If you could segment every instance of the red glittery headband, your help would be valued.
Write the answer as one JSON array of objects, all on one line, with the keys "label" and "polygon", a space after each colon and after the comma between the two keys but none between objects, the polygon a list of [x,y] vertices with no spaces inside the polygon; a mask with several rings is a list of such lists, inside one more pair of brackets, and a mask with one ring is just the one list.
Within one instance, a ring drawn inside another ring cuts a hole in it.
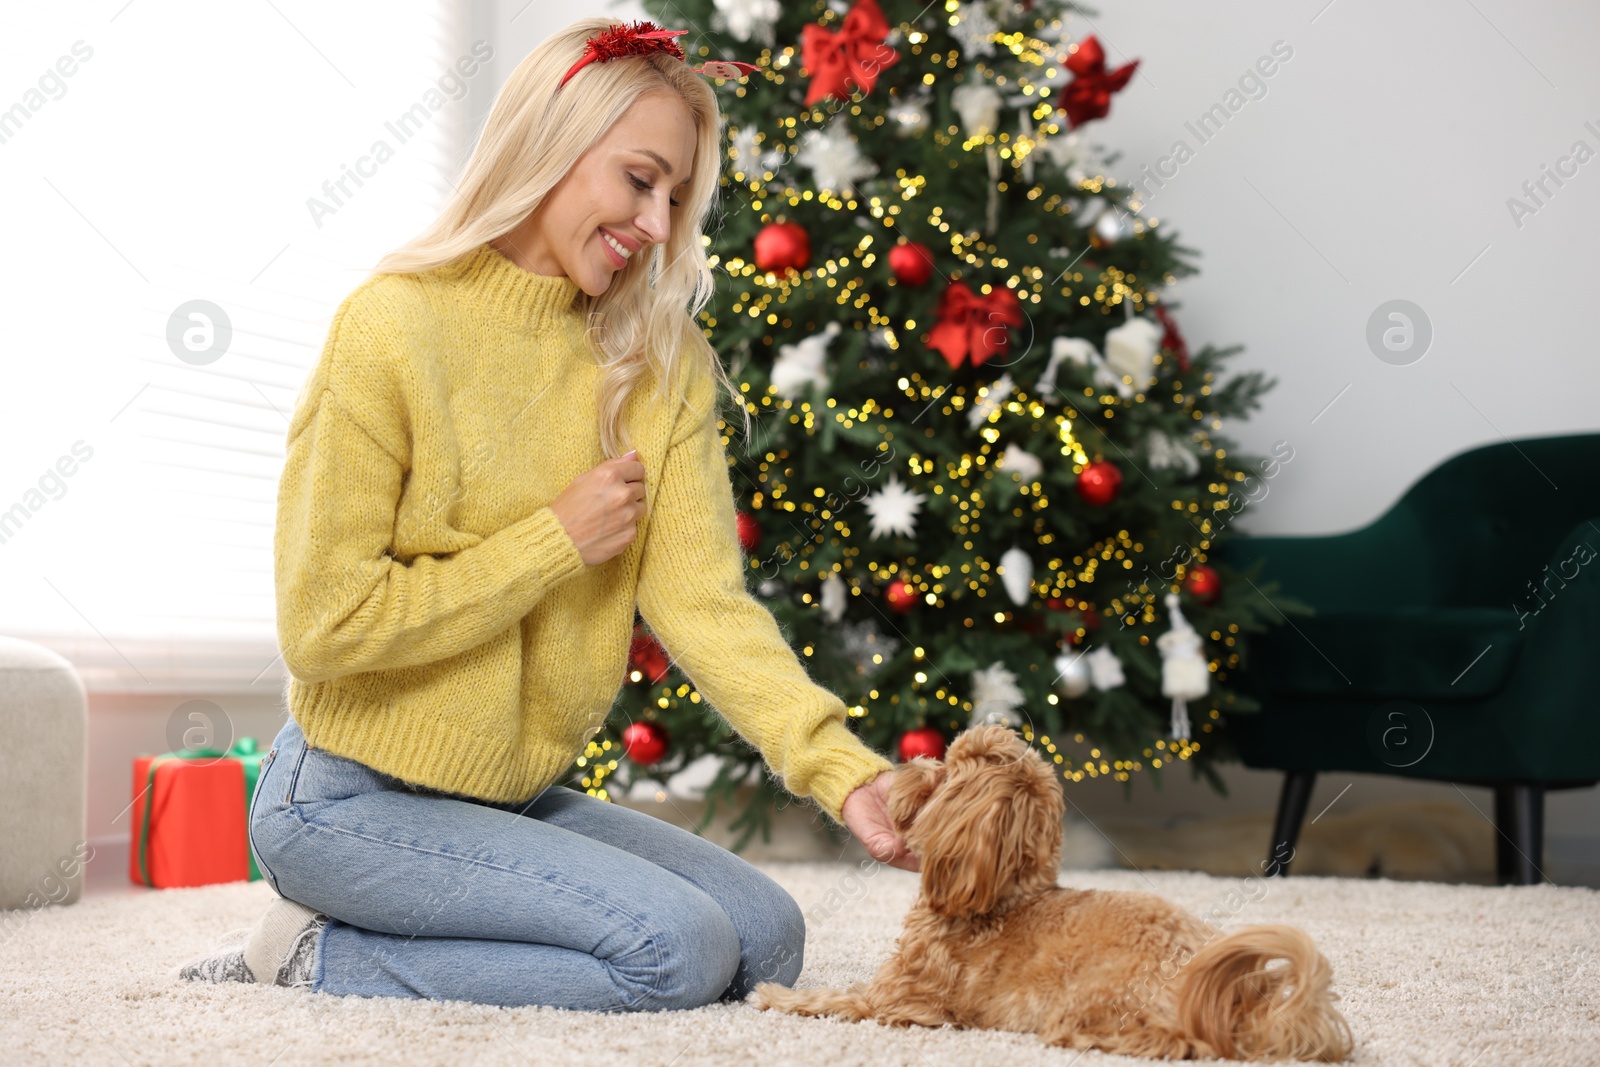
[{"label": "red glittery headband", "polygon": [[[648,21],[636,21],[631,24],[615,25],[586,40],[587,48],[582,58],[569,69],[557,87],[564,86],[571,77],[588,64],[626,56],[638,56],[662,53],[684,61],[686,54],[674,38],[686,34],[688,30],[665,30]],[[691,70],[706,76],[721,78],[738,78],[757,71],[758,67],[748,63],[728,61],[710,61]]]}]

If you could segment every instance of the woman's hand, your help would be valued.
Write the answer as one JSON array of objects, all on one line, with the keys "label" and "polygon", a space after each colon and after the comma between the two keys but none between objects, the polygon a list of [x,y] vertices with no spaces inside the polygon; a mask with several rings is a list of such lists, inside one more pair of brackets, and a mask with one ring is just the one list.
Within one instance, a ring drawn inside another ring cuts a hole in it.
[{"label": "woman's hand", "polygon": [[602,463],[574,479],[549,505],[574,542],[586,564],[593,565],[610,559],[624,551],[637,535],[637,523],[646,513],[645,467],[636,457],[636,449],[622,456]]},{"label": "woman's hand", "polygon": [[841,812],[845,825],[869,853],[881,862],[909,871],[921,871],[920,861],[908,848],[892,827],[887,808],[888,796],[895,772],[886,770],[867,783],[854,789],[845,799]]}]

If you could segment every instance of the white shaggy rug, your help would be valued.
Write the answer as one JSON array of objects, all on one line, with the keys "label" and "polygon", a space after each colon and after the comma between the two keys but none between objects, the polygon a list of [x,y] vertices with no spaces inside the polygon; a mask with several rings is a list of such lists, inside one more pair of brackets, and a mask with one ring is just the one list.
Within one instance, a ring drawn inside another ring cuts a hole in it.
[{"label": "white shaggy rug", "polygon": [[[250,924],[270,900],[270,887],[259,882],[125,894],[5,916],[0,968],[0,1058],[6,1064],[442,1064],[507,1065],[585,1064],[744,1067],[752,1064],[845,1067],[1116,1064],[1149,1062],[1046,1047],[1029,1035],[947,1028],[906,1030],[759,1011],[746,1003],[632,1016],[603,1016],[542,1007],[502,1009],[463,1003],[330,996],[274,987],[188,983],[174,977],[177,965],[209,949],[221,933]],[[1356,1064],[1490,1066],[1600,1064],[1600,968],[1597,964],[1600,892],[1547,885],[1513,888],[1297,876],[1264,884],[1194,873],[1064,870],[1062,884],[1111,889],[1152,889],[1201,914],[1215,913],[1225,929],[1265,921],[1291,921],[1310,932],[1332,963],[1342,1006],[1357,1038]],[[919,876],[887,867],[852,880],[850,864],[772,862],[757,864],[790,891],[809,918],[805,963],[799,986],[842,985],[869,978],[893,945]]]}]

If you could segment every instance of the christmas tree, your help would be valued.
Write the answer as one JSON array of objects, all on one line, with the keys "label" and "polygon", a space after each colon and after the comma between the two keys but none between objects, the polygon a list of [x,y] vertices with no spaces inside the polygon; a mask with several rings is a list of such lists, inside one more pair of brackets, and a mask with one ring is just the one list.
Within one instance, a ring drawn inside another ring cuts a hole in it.
[{"label": "christmas tree", "polygon": [[[1226,716],[1256,710],[1227,680],[1246,656],[1246,637],[1279,619],[1263,588],[1206,561],[1254,483],[1290,457],[1239,457],[1219,431],[1224,418],[1245,416],[1273,383],[1257,372],[1221,380],[1220,364],[1239,347],[1188,352],[1162,290],[1194,271],[1170,229],[1149,213],[1082,128],[1106,117],[1138,61],[1111,68],[1095,37],[1072,38],[1073,6],[1049,0],[779,3],[774,0],[645,0],[660,26],[691,29],[680,41],[690,62],[739,59],[759,70],[716,81],[727,124],[721,213],[708,228],[712,266],[723,276],[702,324],[742,389],[753,427],[749,440],[724,420],[751,586],[775,615],[814,680],[843,698],[858,736],[894,760],[941,753],[953,734],[981,721],[1012,724],[1073,782],[1105,776],[1124,782],[1184,762],[1222,789],[1211,762],[1228,756]],[[619,705],[574,770],[574,782],[603,797],[644,778],[660,781],[708,752],[721,757],[701,829],[742,781],[758,787],[732,824],[741,848],[787,795],[640,627]]]}]

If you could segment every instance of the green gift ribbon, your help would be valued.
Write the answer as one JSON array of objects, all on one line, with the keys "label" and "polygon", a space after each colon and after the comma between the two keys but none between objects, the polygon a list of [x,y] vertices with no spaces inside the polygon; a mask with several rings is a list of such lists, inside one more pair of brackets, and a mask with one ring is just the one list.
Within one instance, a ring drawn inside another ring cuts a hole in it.
[{"label": "green gift ribbon", "polygon": [[154,796],[155,776],[158,765],[171,760],[235,758],[241,760],[243,768],[246,812],[246,852],[249,865],[248,880],[258,880],[261,876],[249,845],[248,826],[249,810],[260,768],[261,759],[256,740],[252,737],[243,737],[236,740],[227,751],[215,748],[195,748],[161,754],[153,757],[148,767],[142,823],[139,833],[139,868],[144,884],[153,888],[147,865],[147,849]]}]

